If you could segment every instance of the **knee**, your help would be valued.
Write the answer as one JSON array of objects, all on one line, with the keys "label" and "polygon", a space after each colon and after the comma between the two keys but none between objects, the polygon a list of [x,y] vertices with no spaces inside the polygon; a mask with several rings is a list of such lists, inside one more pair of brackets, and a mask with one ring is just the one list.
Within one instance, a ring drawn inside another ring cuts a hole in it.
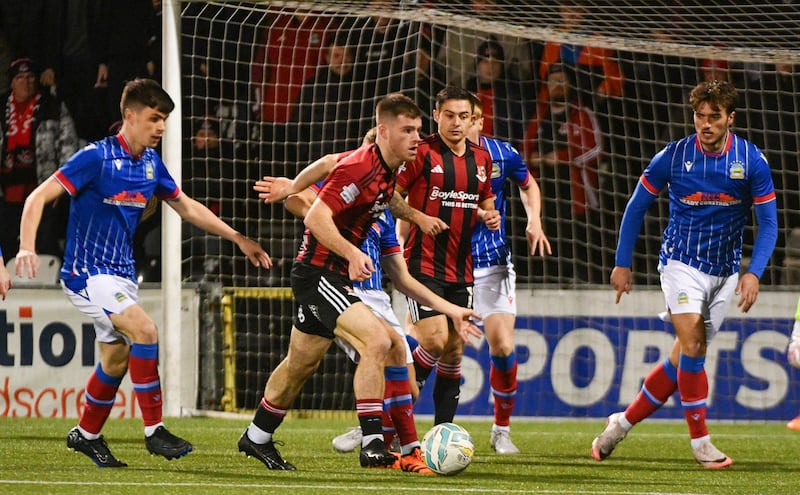
[{"label": "knee", "polygon": [[463,353],[460,347],[455,348],[451,347],[445,349],[440,357],[440,361],[444,363],[455,364],[460,364],[462,360]]},{"label": "knee", "polygon": [[688,339],[688,342],[681,342],[681,353],[687,356],[692,357],[698,357],[705,356],[707,348],[705,341],[701,339]]},{"label": "knee", "polygon": [[365,352],[362,353],[362,358],[366,355],[374,359],[376,358],[383,362],[388,358],[396,353],[397,345],[393,345],[393,342],[388,335],[375,335],[374,338],[369,339],[365,346]]},{"label": "knee", "polygon": [[123,330],[131,339],[134,343],[149,344],[158,343],[158,330],[154,322],[148,317],[137,318],[132,324],[131,328]]}]

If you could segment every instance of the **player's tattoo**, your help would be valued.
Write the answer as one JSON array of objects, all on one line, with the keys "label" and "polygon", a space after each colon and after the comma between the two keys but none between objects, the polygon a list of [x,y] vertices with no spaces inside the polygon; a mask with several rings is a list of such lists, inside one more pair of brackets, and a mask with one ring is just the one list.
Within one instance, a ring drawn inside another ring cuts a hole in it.
[{"label": "player's tattoo", "polygon": [[410,206],[407,201],[404,200],[400,194],[396,193],[391,198],[389,206],[391,213],[397,218],[408,221],[411,221],[416,210]]}]

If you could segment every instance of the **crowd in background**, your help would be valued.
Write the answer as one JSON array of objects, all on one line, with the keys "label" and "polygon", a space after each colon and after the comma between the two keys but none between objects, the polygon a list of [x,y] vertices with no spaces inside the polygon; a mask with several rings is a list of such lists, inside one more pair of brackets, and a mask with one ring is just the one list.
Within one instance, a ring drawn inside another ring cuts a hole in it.
[{"label": "crowd in background", "polygon": [[[365,9],[362,16],[311,15],[286,8],[271,10],[266,4],[228,5],[196,2],[184,4],[182,18],[184,153],[184,188],[238,229],[271,245],[276,259],[291,259],[296,248],[296,224],[278,207],[260,206],[249,185],[263,175],[292,176],[310,161],[325,154],[354,148],[370,126],[376,100],[390,91],[401,91],[413,97],[424,111],[423,132],[433,132],[431,116],[435,94],[447,84],[463,86],[482,98],[486,135],[510,141],[522,154],[541,187],[546,234],[553,240],[554,256],[532,263],[525,259],[524,235],[518,237],[515,262],[521,282],[606,284],[612,265],[616,231],[625,202],[648,159],[665,144],[691,131],[687,91],[703,78],[731,79],[745,97],[739,102],[735,130],[764,150],[774,171],[782,232],[772,266],[781,266],[785,234],[800,223],[797,122],[800,79],[790,64],[757,64],[622,51],[517,38],[457,25],[427,24],[368,14],[387,2]],[[63,103],[79,143],[95,140],[113,131],[122,84],[133,77],[161,78],[160,0],[5,0],[0,7],[0,88],[12,88],[14,60],[29,59],[39,94]],[[248,268],[216,241],[187,229],[184,244],[187,276],[216,272],[226,284],[250,283]],[[153,215],[140,228],[137,257],[153,279],[158,276],[158,215]],[[561,0],[558,30],[586,36],[594,29],[587,9],[577,0]],[[466,0],[460,13],[480,20],[497,8],[493,0]],[[655,282],[655,245],[633,261],[646,282]],[[11,141],[3,140],[2,191],[8,187]],[[675,33],[653,29],[653,40],[675,42]],[[17,249],[12,241],[0,239],[7,260]],[[764,283],[780,283],[780,270],[768,270]],[[645,235],[657,236],[663,225],[645,225]],[[5,193],[0,205],[6,209],[14,199]],[[217,263],[203,263],[209,254]],[[40,170],[45,160],[33,159]]]}]

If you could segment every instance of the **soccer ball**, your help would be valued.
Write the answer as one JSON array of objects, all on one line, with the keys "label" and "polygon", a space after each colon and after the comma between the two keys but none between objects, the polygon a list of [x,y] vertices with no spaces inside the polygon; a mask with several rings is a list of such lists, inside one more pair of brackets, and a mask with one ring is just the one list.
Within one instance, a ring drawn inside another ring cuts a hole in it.
[{"label": "soccer ball", "polygon": [[424,435],[421,448],[423,457],[428,467],[439,475],[455,475],[466,469],[472,461],[474,453],[474,445],[470,435],[465,429],[453,423],[442,423],[435,426]]},{"label": "soccer ball", "polygon": [[800,368],[800,341],[796,340],[792,340],[789,345],[787,351],[787,355],[788,361],[790,365],[796,368]]}]

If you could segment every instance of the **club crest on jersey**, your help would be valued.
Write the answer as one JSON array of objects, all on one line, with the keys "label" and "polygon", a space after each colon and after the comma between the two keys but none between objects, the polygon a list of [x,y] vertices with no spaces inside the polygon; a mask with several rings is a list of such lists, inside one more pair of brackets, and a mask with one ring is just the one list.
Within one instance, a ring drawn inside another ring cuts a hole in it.
[{"label": "club crest on jersey", "polygon": [[730,165],[729,171],[729,175],[730,179],[744,179],[745,175],[744,162],[738,161],[733,161]]},{"label": "club crest on jersey", "polygon": [[677,294],[677,300],[678,304],[689,304],[689,298],[688,293],[684,290],[679,290]]},{"label": "club crest on jersey", "polygon": [[480,182],[484,182],[487,180],[487,176],[485,167],[481,166],[478,166],[477,174],[476,176]]},{"label": "club crest on jersey", "polygon": [[146,178],[150,180],[154,179],[154,170],[152,162],[148,160],[145,164],[145,170]]},{"label": "club crest on jersey", "polygon": [[498,162],[493,162],[492,166],[491,177],[492,179],[499,178],[501,174],[500,171],[500,167]]},{"label": "club crest on jersey", "polygon": [[339,194],[345,202],[345,203],[349,204],[353,202],[360,193],[359,188],[353,183],[343,187]]},{"label": "club crest on jersey", "polygon": [[114,292],[114,298],[118,301],[116,302],[121,302],[128,298],[127,297],[124,293],[120,292],[116,292],[115,294]]}]

